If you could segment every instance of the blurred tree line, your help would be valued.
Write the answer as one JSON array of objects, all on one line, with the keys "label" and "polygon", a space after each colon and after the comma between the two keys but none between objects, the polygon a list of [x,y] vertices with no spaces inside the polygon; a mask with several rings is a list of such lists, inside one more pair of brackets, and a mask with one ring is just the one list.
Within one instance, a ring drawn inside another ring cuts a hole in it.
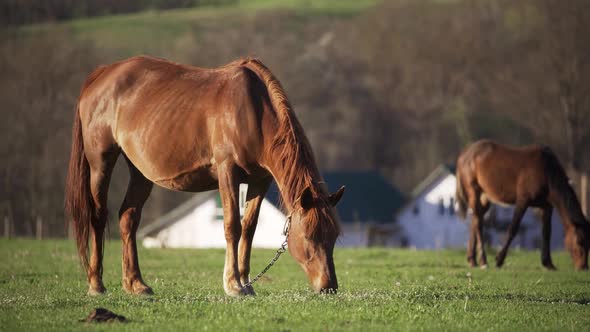
[{"label": "blurred tree line", "polygon": [[[267,10],[240,17],[237,24],[208,25],[204,22],[195,22],[191,33],[178,37],[174,47],[159,50],[155,55],[199,66],[218,66],[244,55],[258,56],[272,69],[282,82],[311,141],[321,169],[379,169],[403,190],[408,191],[441,162],[453,163],[463,147],[478,138],[490,138],[509,144],[543,143],[551,146],[564,162],[573,181],[577,183],[590,167],[590,43],[590,2],[585,0],[554,0],[420,1],[398,0],[384,3],[351,18],[320,16],[310,19],[290,10]],[[5,30],[0,39],[0,97],[3,107],[3,120],[0,125],[0,155],[3,165],[0,176],[4,189],[0,194],[0,213],[10,224],[12,234],[35,235],[37,221],[42,220],[43,233],[52,236],[64,236],[63,188],[70,145],[71,125],[75,103],[84,78],[95,66],[129,56],[118,50],[100,49],[89,42],[76,39],[72,33],[62,28],[49,26],[44,34],[32,34],[24,38],[13,30]],[[155,188],[144,212],[144,222],[148,222],[177,205],[189,195]],[[126,167],[120,161],[113,177],[110,197],[111,222],[116,225],[117,214],[127,183]]]}]

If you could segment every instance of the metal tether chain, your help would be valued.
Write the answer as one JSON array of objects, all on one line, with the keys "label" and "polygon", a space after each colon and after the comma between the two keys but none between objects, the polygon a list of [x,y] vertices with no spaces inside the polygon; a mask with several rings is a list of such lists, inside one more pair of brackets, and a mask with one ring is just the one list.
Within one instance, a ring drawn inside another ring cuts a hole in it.
[{"label": "metal tether chain", "polygon": [[250,281],[242,286],[245,287],[251,286],[272,267],[282,254],[286,251],[286,247],[288,243],[288,237],[290,228],[291,218],[290,214],[286,219],[282,234],[285,236],[285,239],[281,246],[277,251],[275,255],[266,267],[257,275]]}]

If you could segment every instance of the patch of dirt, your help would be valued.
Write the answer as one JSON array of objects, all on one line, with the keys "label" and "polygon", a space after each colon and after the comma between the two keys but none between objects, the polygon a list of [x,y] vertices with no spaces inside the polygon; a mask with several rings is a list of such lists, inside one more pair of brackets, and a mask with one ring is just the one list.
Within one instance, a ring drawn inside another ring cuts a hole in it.
[{"label": "patch of dirt", "polygon": [[95,308],[88,316],[88,317],[79,321],[89,323],[100,323],[121,322],[127,322],[128,320],[123,316],[116,314],[108,309],[102,308]]}]

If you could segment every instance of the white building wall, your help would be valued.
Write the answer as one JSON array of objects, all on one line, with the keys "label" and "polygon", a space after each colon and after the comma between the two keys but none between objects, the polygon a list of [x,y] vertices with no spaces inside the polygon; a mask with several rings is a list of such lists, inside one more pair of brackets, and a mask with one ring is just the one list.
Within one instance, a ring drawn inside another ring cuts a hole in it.
[{"label": "white building wall", "polygon": [[368,226],[367,224],[363,224],[359,222],[349,222],[347,223],[341,223],[341,227],[342,233],[339,237],[336,243],[336,247],[366,247],[369,245],[368,240],[367,228]]},{"label": "white building wall", "polygon": [[253,241],[253,246],[261,248],[271,248],[276,249],[284,242],[285,237],[282,233],[286,218],[286,216],[272,204],[266,200],[263,200],[259,217],[257,229]]},{"label": "white building wall", "polygon": [[[226,244],[222,219],[216,218],[219,212],[216,206],[216,202],[215,198],[211,198],[180,219],[176,222],[158,232],[155,236],[145,238],[143,244],[147,247],[194,248],[225,248]],[[282,232],[285,220],[285,215],[265,199],[262,204],[256,232],[253,241],[253,247],[264,248],[278,248],[282,243],[284,239]]]}]

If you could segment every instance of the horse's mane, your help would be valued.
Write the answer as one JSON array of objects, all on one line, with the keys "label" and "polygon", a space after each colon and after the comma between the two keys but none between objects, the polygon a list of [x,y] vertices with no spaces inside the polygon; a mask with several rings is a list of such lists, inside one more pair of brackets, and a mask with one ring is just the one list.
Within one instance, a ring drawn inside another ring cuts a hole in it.
[{"label": "horse's mane", "polygon": [[562,199],[563,204],[569,215],[572,223],[576,225],[587,225],[588,223],[585,218],[581,209],[579,200],[578,200],[574,190],[569,183],[569,180],[566,173],[554,152],[548,147],[542,147],[542,154],[551,189],[556,191],[558,196]]},{"label": "horse's mane", "polygon": [[329,214],[330,206],[326,194],[320,185],[322,182],[310,144],[301,125],[297,119],[281,84],[268,68],[258,59],[245,58],[240,61],[240,65],[252,71],[265,84],[269,97],[277,116],[277,130],[268,151],[276,163],[277,168],[274,175],[282,178],[280,191],[285,205],[290,210],[294,209],[296,201],[305,188],[309,187],[317,203],[315,208],[308,211],[309,226],[308,231],[308,236],[315,237],[318,233],[331,232],[340,233],[340,227],[336,219]]}]

